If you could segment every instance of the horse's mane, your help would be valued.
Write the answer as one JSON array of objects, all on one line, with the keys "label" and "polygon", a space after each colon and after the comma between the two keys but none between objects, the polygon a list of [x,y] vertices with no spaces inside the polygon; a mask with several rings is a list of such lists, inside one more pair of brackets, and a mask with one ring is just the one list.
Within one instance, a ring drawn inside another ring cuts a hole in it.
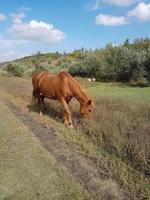
[{"label": "horse's mane", "polygon": [[83,87],[82,86],[78,81],[67,72],[63,71],[64,72],[61,72],[58,74],[64,77],[68,77],[67,78],[69,81],[69,86],[70,88],[78,99],[86,100],[87,101],[89,99],[85,88]]}]

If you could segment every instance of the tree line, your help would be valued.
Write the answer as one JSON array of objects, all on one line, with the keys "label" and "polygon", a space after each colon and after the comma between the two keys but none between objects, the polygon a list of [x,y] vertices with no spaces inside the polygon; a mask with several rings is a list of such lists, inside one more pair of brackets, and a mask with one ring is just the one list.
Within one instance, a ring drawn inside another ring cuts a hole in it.
[{"label": "tree line", "polygon": [[77,50],[72,53],[72,56],[79,58],[72,65],[69,70],[72,75],[76,75],[84,77],[89,77],[93,76],[99,81],[119,81],[124,82],[137,81],[150,82],[150,39],[146,38],[147,39],[137,39],[131,44],[128,39],[121,45],[117,45],[109,44],[104,48],[92,50],[89,51],[84,49]]},{"label": "tree line", "polygon": [[19,74],[20,76],[25,74],[25,71],[47,70],[57,72],[65,69],[69,71],[73,76],[90,77],[94,77],[98,81],[109,81],[132,82],[150,83],[150,41],[149,37],[144,39],[137,39],[131,43],[127,38],[124,43],[120,45],[107,44],[104,48],[98,48],[94,50],[88,50],[84,48],[75,50],[70,53],[55,53],[41,54],[39,51],[38,54],[5,64],[5,69],[9,72],[15,75]]}]

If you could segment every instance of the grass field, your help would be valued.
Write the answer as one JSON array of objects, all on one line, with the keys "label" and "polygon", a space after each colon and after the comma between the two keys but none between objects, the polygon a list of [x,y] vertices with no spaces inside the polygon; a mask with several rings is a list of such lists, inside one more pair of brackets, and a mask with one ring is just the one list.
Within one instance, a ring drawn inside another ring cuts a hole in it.
[{"label": "grass field", "polygon": [[103,97],[120,98],[124,100],[130,100],[135,102],[133,103],[149,103],[150,97],[150,88],[148,87],[143,88],[141,87],[133,87],[121,84],[113,83],[91,83],[93,84],[89,87],[89,91],[95,96]]},{"label": "grass field", "polygon": [[86,196],[79,185],[75,183],[63,172],[57,167],[55,162],[53,158],[49,156],[47,152],[42,148],[39,142],[35,138],[31,132],[19,121],[15,119],[11,112],[0,102],[0,199],[3,200],[5,199],[10,200],[31,200],[44,199],[42,200],[51,199],[51,200],[58,199],[85,199]]},{"label": "grass field", "polygon": [[[150,104],[149,100],[150,94],[150,88],[138,88],[112,83],[90,83],[85,80],[79,80],[86,86],[88,91],[95,100],[96,105],[94,110],[93,119],[89,122],[80,119],[78,112],[79,105],[74,100],[70,105],[73,112],[73,119],[75,127],[75,130],[69,131],[62,123],[62,112],[58,103],[56,102],[46,103],[47,110],[43,118],[38,115],[36,107],[30,105],[32,88],[30,79],[1,77],[0,80],[0,88],[2,91],[3,96],[8,96],[8,98],[25,112],[29,112],[30,108],[30,115],[39,120],[49,128],[53,127],[57,132],[58,137],[63,138],[72,148],[92,161],[98,169],[104,172],[104,177],[107,179],[114,179],[122,187],[131,198],[126,198],[129,199],[144,200],[150,198],[150,188],[149,184],[150,168]],[[77,185],[76,194],[78,199],[82,199],[85,195]]]}]

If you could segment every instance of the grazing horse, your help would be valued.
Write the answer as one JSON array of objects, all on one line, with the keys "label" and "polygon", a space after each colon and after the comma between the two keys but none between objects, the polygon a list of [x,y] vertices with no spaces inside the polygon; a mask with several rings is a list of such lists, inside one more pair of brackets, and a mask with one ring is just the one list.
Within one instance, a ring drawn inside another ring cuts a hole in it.
[{"label": "grazing horse", "polygon": [[41,111],[44,107],[44,99],[45,97],[49,99],[58,100],[62,106],[64,111],[64,121],[67,126],[71,128],[73,127],[70,110],[69,109],[68,104],[73,97],[74,97],[79,101],[80,105],[80,113],[82,117],[86,118],[90,118],[93,106],[93,102],[89,96],[87,94],[84,88],[80,85],[78,81],[72,77],[69,73],[64,71],[57,74],[53,74],[46,71],[42,71],[33,75],[32,79],[33,89],[33,100],[38,99],[39,110],[41,115]]}]

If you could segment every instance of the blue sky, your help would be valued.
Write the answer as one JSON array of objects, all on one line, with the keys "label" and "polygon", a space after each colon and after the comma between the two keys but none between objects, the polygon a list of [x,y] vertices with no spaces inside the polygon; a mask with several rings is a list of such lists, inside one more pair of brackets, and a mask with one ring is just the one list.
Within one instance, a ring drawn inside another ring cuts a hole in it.
[{"label": "blue sky", "polygon": [[150,0],[42,0],[6,0],[0,2],[0,62],[17,58],[33,54],[39,51],[44,52],[56,52],[54,51],[66,52],[71,51],[77,48],[93,48],[91,49],[102,47],[111,42],[111,43],[120,44],[128,37],[132,42],[135,38],[150,37]]}]

